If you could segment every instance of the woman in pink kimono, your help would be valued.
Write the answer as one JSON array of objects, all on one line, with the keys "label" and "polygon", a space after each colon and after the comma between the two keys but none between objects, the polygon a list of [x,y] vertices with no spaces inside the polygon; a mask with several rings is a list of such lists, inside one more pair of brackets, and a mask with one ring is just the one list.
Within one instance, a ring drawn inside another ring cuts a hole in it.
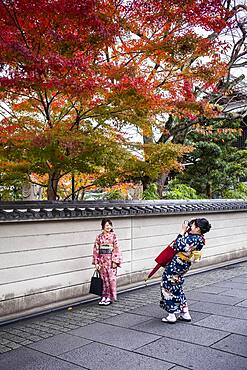
[{"label": "woman in pink kimono", "polygon": [[113,230],[112,225],[112,221],[109,219],[103,219],[101,223],[102,228],[102,232],[97,236],[94,244],[93,253],[93,263],[98,271],[99,270],[101,277],[103,281],[103,287],[102,298],[99,304],[102,305],[108,305],[112,303],[117,297],[116,285],[116,281],[117,267],[120,267],[122,260],[121,253],[117,236]]}]

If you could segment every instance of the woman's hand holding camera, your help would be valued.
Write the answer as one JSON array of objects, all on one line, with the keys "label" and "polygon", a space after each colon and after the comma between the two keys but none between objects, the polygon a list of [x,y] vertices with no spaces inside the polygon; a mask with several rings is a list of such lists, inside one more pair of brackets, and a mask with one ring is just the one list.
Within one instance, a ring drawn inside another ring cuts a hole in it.
[{"label": "woman's hand holding camera", "polygon": [[185,231],[188,231],[189,226],[189,223],[186,219],[182,225],[180,234],[183,235],[187,232]]}]

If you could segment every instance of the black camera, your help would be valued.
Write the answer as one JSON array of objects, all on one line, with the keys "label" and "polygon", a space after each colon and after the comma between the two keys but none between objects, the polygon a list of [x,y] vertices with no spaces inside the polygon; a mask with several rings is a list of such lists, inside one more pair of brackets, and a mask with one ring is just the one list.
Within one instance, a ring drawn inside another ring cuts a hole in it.
[{"label": "black camera", "polygon": [[187,230],[185,231],[190,232],[192,225],[195,221],[195,219],[193,219],[189,221],[187,220],[184,221],[184,224],[187,224]]},{"label": "black camera", "polygon": [[195,222],[195,219],[191,219],[193,220],[189,221],[188,225],[191,229],[192,224]]}]

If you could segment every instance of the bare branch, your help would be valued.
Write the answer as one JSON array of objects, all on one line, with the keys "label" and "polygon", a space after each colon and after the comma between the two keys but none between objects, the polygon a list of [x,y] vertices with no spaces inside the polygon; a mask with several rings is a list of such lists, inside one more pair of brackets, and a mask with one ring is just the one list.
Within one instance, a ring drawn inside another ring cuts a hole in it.
[{"label": "bare branch", "polygon": [[38,92],[39,98],[40,96],[40,101],[44,109],[46,119],[48,124],[50,128],[52,128],[52,124],[50,114],[50,110],[49,105],[47,101],[46,91],[45,94],[45,100],[43,97],[41,93],[42,92]]},{"label": "bare branch", "polygon": [[7,6],[5,1],[1,0],[1,2],[3,6],[15,24],[17,28],[20,32],[24,42],[27,48],[30,49],[25,36],[25,32],[24,31],[20,25],[20,24],[17,17],[14,6],[13,9],[13,15],[11,12],[8,6]]},{"label": "bare branch", "polygon": [[29,175],[29,182],[35,185],[41,186],[42,187],[47,188],[48,185],[42,184],[32,180],[31,179]]},{"label": "bare branch", "polygon": [[81,190],[84,190],[91,187],[95,185],[95,182],[91,183],[93,184],[85,185],[80,187],[75,191],[74,192],[69,194],[69,195],[64,198],[64,201],[70,198],[72,195],[73,194],[79,193]]}]

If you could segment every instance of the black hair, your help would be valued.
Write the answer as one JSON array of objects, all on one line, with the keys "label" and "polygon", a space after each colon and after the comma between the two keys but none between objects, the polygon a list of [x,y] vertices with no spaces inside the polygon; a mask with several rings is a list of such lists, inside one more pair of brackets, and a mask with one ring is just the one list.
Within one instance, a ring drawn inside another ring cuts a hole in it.
[{"label": "black hair", "polygon": [[[101,222],[101,224],[102,230],[103,230],[106,224],[107,223],[108,223],[112,226],[113,226],[112,221],[110,219],[104,218],[103,218]],[[110,231],[113,231],[113,227],[112,230]]]},{"label": "black hair", "polygon": [[209,231],[210,231],[211,227],[211,225],[207,219],[205,218],[197,218],[193,220],[195,223],[196,227],[199,227],[201,231],[202,234],[204,234]]}]

